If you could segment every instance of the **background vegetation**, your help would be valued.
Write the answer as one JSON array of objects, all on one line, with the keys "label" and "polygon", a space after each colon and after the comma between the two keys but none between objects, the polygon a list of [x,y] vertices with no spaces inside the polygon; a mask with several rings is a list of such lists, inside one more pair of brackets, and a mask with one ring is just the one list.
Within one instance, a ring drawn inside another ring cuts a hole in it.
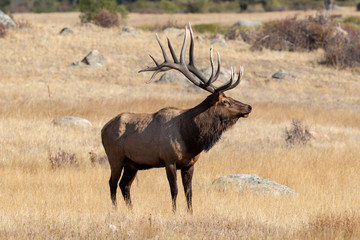
[{"label": "background vegetation", "polygon": [[[10,0],[0,0],[0,8],[6,11],[9,10],[12,12],[43,12],[66,11],[80,10],[82,4],[92,2],[98,4],[109,4],[111,1],[114,9],[107,9],[113,12],[117,5],[122,5],[125,10],[132,12],[161,13],[171,13],[188,12],[192,13],[197,12],[229,12],[252,11],[266,11],[298,9],[302,10],[311,9],[323,8],[328,4],[329,0],[320,1],[316,0],[298,0],[296,1],[284,0],[204,0]],[[348,6],[350,5],[354,6],[357,2],[357,0],[335,0],[335,4]]]}]

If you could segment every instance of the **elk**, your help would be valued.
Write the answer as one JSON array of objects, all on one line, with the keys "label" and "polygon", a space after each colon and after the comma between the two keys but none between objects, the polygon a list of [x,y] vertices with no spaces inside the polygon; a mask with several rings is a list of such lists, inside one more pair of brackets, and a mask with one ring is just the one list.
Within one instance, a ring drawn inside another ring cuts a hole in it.
[{"label": "elk", "polygon": [[210,47],[210,60],[212,71],[210,78],[206,79],[202,73],[194,66],[194,44],[192,28],[189,23],[190,38],[189,63],[185,64],[185,53],[188,40],[188,26],[185,27],[185,34],[179,60],[177,57],[168,38],[168,45],[171,55],[172,61],[168,56],[158,36],[156,38],[159,44],[165,61],[160,64],[150,55],[156,66],[143,69],[138,72],[150,71],[154,72],[149,82],[154,78],[157,73],[174,69],[180,72],[195,85],[211,93],[208,97],[195,107],[185,110],[172,107],[163,108],[157,112],[149,114],[145,113],[122,113],[105,124],[101,132],[103,146],[107,155],[111,170],[111,176],[109,182],[112,203],[116,206],[116,195],[118,182],[123,171],[119,186],[126,204],[131,208],[130,188],[138,170],[165,167],[171,193],[173,211],[176,212],[176,200],[178,192],[177,181],[177,170],[181,170],[181,176],[186,198],[188,211],[192,213],[192,178],[194,170],[194,165],[197,161],[202,151],[209,151],[214,144],[219,140],[223,132],[235,124],[239,118],[246,118],[252,110],[251,106],[226,96],[224,92],[234,88],[239,84],[243,74],[243,67],[240,68],[237,78],[232,68],[230,80],[224,84],[217,87],[213,84],[219,76],[221,67],[219,52],[217,68],[215,73],[212,51]]}]

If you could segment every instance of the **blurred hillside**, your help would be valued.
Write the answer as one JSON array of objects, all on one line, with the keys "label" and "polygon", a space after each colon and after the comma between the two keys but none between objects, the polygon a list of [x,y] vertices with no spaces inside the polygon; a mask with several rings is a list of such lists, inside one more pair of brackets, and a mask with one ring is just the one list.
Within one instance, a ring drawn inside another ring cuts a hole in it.
[{"label": "blurred hillside", "polygon": [[150,13],[190,13],[213,12],[255,12],[272,11],[295,10],[302,10],[330,8],[338,8],[342,6],[354,6],[360,3],[360,0],[325,0],[321,1],[315,0],[300,0],[296,1],[284,0],[0,0],[0,9],[6,12],[53,12],[76,11],[79,9],[79,4],[90,4],[104,2],[114,4],[114,6],[124,6],[129,12]]}]

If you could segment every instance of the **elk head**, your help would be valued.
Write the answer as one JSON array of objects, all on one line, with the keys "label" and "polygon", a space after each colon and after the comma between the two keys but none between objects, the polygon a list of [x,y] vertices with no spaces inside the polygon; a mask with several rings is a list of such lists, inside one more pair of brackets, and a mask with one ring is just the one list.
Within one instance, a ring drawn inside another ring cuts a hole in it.
[{"label": "elk head", "polygon": [[[185,28],[185,34],[183,43],[180,54],[180,59],[178,59],[168,37],[167,40],[169,49],[173,60],[172,60],[167,56],[166,51],[157,34],[156,37],[163,54],[164,60],[161,64],[156,61],[154,57],[150,55],[156,66],[140,70],[139,72],[152,71],[154,72],[150,79],[147,83],[150,83],[158,73],[174,69],[180,72],[195,85],[211,93],[205,101],[213,106],[214,110],[231,119],[237,119],[241,117],[246,117],[250,114],[252,107],[225,95],[224,92],[234,88],[239,85],[243,75],[244,68],[241,65],[236,79],[235,70],[231,67],[231,75],[229,81],[222,85],[217,87],[212,84],[219,78],[221,67],[220,58],[220,54],[217,52],[217,68],[215,72],[213,57],[213,50],[211,46],[210,51],[210,62],[212,71],[208,80],[196,67],[194,61],[194,47],[193,32],[190,23]],[[190,31],[190,36],[189,63],[185,63],[185,52],[188,39],[188,26]]]}]

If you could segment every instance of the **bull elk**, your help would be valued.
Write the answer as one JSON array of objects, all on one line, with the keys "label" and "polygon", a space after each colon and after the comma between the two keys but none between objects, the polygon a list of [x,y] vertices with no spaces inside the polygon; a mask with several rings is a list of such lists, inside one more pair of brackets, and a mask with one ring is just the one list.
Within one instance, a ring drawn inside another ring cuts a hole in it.
[{"label": "bull elk", "polygon": [[177,58],[168,38],[168,45],[171,55],[172,61],[168,56],[158,36],[156,38],[159,44],[165,61],[160,64],[150,55],[156,66],[143,69],[138,72],[152,71],[154,72],[149,82],[154,78],[157,73],[174,69],[180,72],[195,85],[211,93],[208,97],[197,106],[185,110],[172,107],[163,108],[157,112],[149,114],[145,113],[121,113],[106,124],[101,131],[102,141],[111,169],[111,176],[109,182],[112,203],[116,206],[116,194],[118,182],[123,171],[119,186],[126,204],[131,208],[130,188],[138,170],[165,167],[168,181],[170,186],[173,211],[176,211],[176,199],[178,192],[176,170],[181,170],[182,181],[187,202],[188,211],[192,213],[192,178],[194,170],[194,166],[203,150],[208,151],[220,138],[223,132],[236,123],[239,118],[248,116],[252,109],[250,105],[242,103],[230,97],[225,96],[224,92],[238,86],[243,75],[243,67],[240,67],[237,79],[233,69],[229,81],[222,85],[217,87],[212,84],[219,78],[220,68],[220,57],[218,53],[218,65],[215,73],[212,51],[210,48],[210,60],[212,71],[210,78],[206,79],[202,73],[195,67],[193,54],[194,46],[193,33],[189,23],[190,38],[189,63],[185,64],[185,53],[188,40],[188,26],[185,27],[185,35],[179,59]]}]

